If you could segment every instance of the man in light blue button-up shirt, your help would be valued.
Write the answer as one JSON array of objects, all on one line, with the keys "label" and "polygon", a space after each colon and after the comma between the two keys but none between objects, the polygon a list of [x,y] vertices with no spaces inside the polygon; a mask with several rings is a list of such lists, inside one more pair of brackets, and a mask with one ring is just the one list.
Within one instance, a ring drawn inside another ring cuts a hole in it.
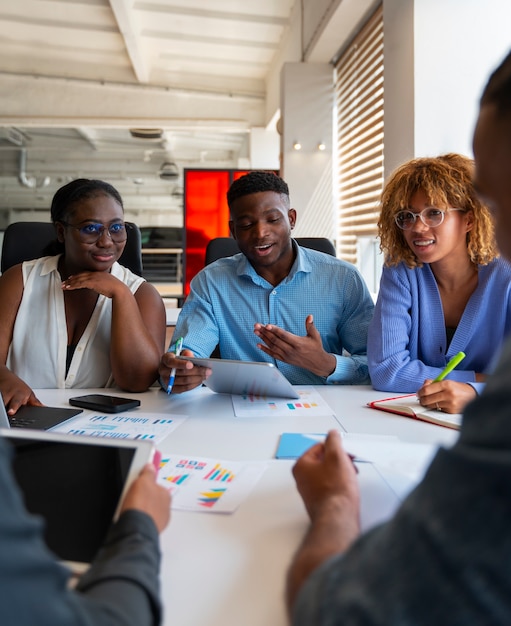
[{"label": "man in light blue button-up shirt", "polygon": [[[270,172],[254,171],[233,182],[227,196],[231,216],[230,229],[242,253],[216,261],[202,270],[191,282],[191,291],[178,318],[174,336],[184,338],[182,355],[208,357],[218,344],[222,358],[255,361],[273,362],[292,384],[365,384],[369,382],[366,355],[367,330],[373,311],[373,302],[363,279],[354,266],[329,255],[298,246],[291,236],[296,220],[296,210],[290,207],[288,186],[282,179]],[[173,393],[178,393],[196,387],[204,380],[205,370],[177,358],[170,352],[163,356],[160,371],[162,383],[168,381],[170,369],[177,367]]]}]

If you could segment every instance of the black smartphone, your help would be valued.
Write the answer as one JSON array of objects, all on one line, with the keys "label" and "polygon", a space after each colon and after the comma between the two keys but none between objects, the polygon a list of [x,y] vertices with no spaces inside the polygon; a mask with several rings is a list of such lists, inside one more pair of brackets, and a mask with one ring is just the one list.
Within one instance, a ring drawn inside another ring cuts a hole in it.
[{"label": "black smartphone", "polygon": [[115,396],[99,394],[91,394],[69,398],[69,404],[82,408],[95,410],[107,413],[116,413],[126,411],[137,407],[141,405],[140,400]]}]

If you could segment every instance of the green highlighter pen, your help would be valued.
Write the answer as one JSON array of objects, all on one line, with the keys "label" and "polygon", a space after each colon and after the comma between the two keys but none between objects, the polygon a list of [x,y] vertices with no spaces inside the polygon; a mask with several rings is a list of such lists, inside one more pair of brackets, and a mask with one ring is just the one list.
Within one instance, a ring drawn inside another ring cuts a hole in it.
[{"label": "green highlighter pen", "polygon": [[432,381],[434,382],[440,382],[464,359],[466,355],[464,352],[461,351],[453,357],[447,364],[443,371]]}]

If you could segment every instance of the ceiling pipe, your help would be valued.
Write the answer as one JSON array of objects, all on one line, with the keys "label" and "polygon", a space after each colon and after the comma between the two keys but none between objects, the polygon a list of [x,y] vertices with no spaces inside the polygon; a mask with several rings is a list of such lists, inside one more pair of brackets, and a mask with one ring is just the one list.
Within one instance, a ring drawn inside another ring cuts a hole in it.
[{"label": "ceiling pipe", "polygon": [[47,187],[51,181],[50,177],[47,176],[42,179],[38,181],[35,176],[31,176],[27,175],[26,170],[26,149],[22,148],[20,151],[19,170],[18,179],[21,185],[29,188],[33,189],[37,187]]},{"label": "ceiling pipe", "polygon": [[37,182],[35,176],[28,176],[26,173],[26,149],[22,148],[20,151],[19,166],[19,170],[18,179],[21,185],[30,188],[35,188]]}]

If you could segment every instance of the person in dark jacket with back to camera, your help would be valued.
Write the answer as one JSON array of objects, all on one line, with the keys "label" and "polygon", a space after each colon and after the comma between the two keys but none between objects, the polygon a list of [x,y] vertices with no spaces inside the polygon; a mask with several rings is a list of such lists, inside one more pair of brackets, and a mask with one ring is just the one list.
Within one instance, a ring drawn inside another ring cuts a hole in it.
[{"label": "person in dark jacket with back to camera", "polygon": [[[0,439],[0,625],[5,626],[155,626],[160,624],[162,612],[159,588],[160,553],[158,535],[167,525],[170,517],[170,497],[168,491],[156,483],[156,470],[152,464],[148,464],[131,486],[123,502],[119,519],[112,527],[102,547],[88,571],[79,578],[76,590],[69,589],[70,570],[58,563],[43,541],[43,524],[40,518],[27,514],[10,465],[11,455],[6,440]],[[63,480],[67,469],[63,468]]]}]

